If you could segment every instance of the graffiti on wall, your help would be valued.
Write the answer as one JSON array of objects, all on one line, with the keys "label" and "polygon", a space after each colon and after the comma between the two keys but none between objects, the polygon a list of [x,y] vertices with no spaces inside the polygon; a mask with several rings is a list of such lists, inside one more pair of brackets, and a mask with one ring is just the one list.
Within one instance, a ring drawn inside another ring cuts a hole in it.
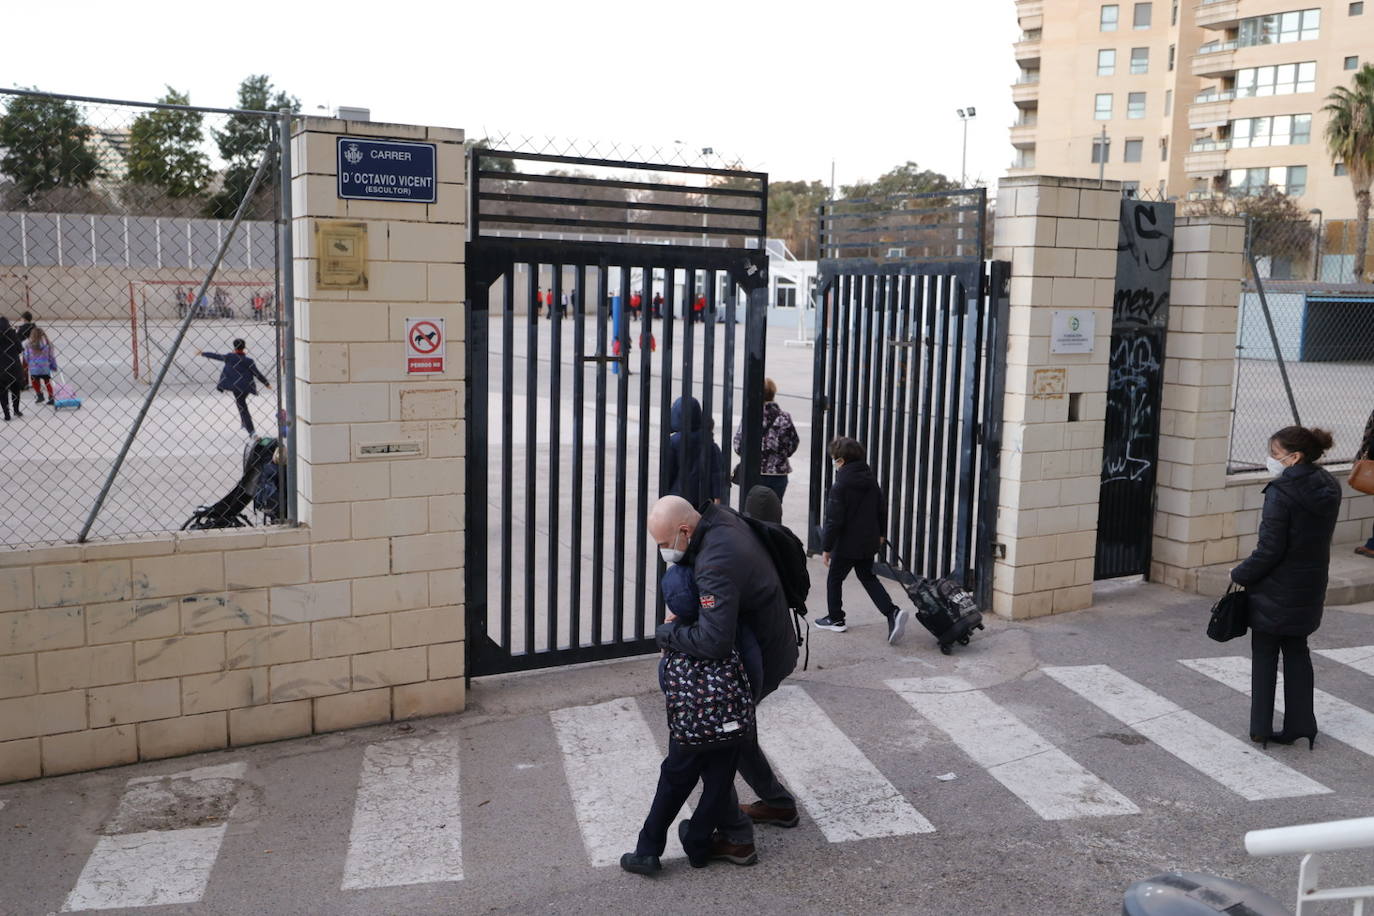
[{"label": "graffiti on wall", "polygon": [[1152,525],[1140,521],[1152,518],[1160,422],[1165,336],[1168,318],[1174,235],[1174,205],[1123,199],[1120,214],[1102,470],[1096,572],[1098,578],[1147,573]]}]

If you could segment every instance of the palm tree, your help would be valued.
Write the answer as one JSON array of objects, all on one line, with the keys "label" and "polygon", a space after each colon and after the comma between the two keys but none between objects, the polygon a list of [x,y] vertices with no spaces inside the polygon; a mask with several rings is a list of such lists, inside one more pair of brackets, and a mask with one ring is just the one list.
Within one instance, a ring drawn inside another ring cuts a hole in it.
[{"label": "palm tree", "polygon": [[1368,249],[1371,185],[1374,181],[1374,64],[1367,63],[1353,76],[1353,87],[1337,87],[1328,97],[1323,110],[1329,117],[1325,132],[1328,148],[1334,162],[1344,162],[1355,193],[1357,209],[1355,266],[1355,278],[1358,283],[1365,278],[1365,263]]}]

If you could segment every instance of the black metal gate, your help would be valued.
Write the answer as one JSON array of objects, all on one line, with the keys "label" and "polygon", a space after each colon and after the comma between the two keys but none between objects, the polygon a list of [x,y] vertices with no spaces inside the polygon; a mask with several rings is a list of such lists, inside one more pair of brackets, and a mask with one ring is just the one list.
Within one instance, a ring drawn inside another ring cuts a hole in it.
[{"label": "black metal gate", "polygon": [[822,209],[814,388],[810,521],[811,549],[816,552],[825,499],[835,474],[825,448],[836,435],[849,435],[862,443],[888,502],[890,538],[910,569],[925,576],[951,576],[974,590],[984,608],[990,603],[1007,330],[1009,264],[983,261],[985,189],[829,201]]},{"label": "black metal gate", "polygon": [[[647,509],[668,487],[666,462],[673,402],[682,395],[697,398],[703,416],[700,460],[709,461],[712,441],[724,451],[718,494],[728,503],[737,411],[743,468],[756,468],[761,435],[767,298],[766,216],[767,176],[759,173],[479,149],[472,151],[470,233],[467,255],[468,334],[467,531],[466,567],[469,677],[653,652],[653,629],[664,617],[657,587],[661,561],[646,537]],[[678,443],[679,467],[693,460],[684,437]],[[695,495],[694,503],[714,495],[710,481]],[[745,490],[757,475],[745,473]]]},{"label": "black metal gate", "polygon": [[1174,204],[1122,199],[1109,371],[1094,578],[1102,579],[1133,575],[1148,575],[1150,566],[1162,391],[1174,234]]}]

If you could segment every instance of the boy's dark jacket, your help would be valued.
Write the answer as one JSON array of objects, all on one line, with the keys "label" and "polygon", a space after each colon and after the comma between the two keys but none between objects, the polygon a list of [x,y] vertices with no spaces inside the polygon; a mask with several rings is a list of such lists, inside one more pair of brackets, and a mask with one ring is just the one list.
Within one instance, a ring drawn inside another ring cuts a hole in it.
[{"label": "boy's dark jacket", "polygon": [[253,360],[245,354],[236,352],[220,354],[206,352],[202,354],[205,358],[223,362],[224,366],[217,385],[217,391],[226,391],[238,394],[256,394],[257,390],[254,379],[261,381],[265,386],[270,384],[267,379],[257,368]]},{"label": "boy's dark jacket", "polygon": [[876,554],[887,529],[887,506],[880,487],[867,463],[862,461],[845,463],[837,473],[826,500],[826,520],[822,535],[822,549],[837,557],[857,559],[870,558]]}]

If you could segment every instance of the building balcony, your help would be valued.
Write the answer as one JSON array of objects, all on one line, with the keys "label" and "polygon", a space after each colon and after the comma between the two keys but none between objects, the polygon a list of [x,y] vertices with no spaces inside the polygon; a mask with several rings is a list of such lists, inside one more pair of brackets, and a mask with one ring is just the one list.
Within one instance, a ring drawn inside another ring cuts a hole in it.
[{"label": "building balcony", "polygon": [[1195,22],[1199,27],[1207,29],[1222,29],[1235,27],[1240,19],[1239,10],[1240,4],[1239,0],[1204,0],[1195,9]]},{"label": "building balcony", "polygon": [[1018,81],[1012,85],[1012,99],[1015,104],[1025,107],[1038,103],[1039,95],[1039,83],[1038,79],[1034,81],[1026,82]]},{"label": "building balcony", "polygon": [[1043,0],[1018,0],[1016,8],[1018,23],[1023,30],[1040,29],[1043,24]]},{"label": "building balcony", "polygon": [[1012,125],[1010,129],[1010,139],[1013,146],[1019,148],[1034,146],[1038,127],[1036,123],[1024,124],[1017,123]]},{"label": "building balcony", "polygon": [[1197,55],[1192,58],[1191,71],[1194,76],[1216,78],[1236,71],[1235,59],[1237,42],[1233,41],[1226,42],[1215,42],[1199,47]]},{"label": "building balcony", "polygon": [[1020,40],[1013,44],[1014,55],[1017,62],[1023,69],[1039,69],[1041,54],[1041,38]]},{"label": "building balcony", "polygon": [[1190,129],[1199,130],[1213,128],[1228,123],[1231,119],[1233,92],[1228,91],[1223,93],[1213,93],[1209,95],[1201,95],[1188,109],[1188,121]]},{"label": "building balcony", "polygon": [[1194,150],[1190,150],[1184,157],[1184,171],[1189,178],[1208,178],[1225,172],[1229,145],[1220,141],[1205,141],[1201,144],[1194,144]]}]

